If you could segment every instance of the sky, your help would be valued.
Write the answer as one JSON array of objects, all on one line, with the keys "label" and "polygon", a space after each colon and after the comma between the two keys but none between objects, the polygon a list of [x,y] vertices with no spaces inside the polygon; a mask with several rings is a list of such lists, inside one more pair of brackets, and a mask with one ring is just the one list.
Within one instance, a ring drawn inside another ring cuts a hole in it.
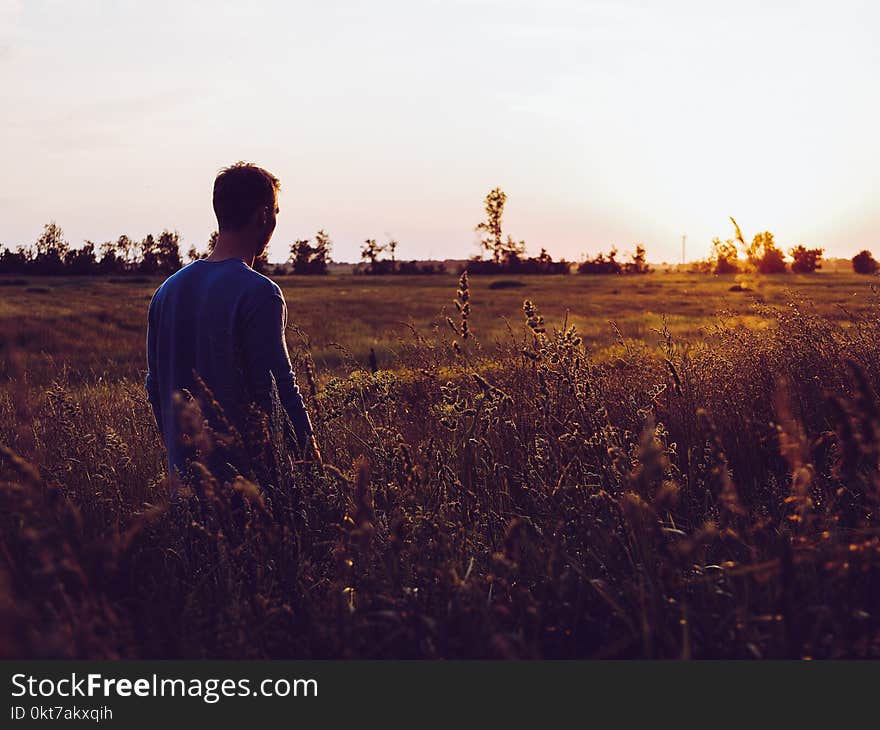
[{"label": "sky", "polygon": [[72,244],[177,229],[186,247],[204,245],[215,226],[210,192],[217,170],[238,160],[254,161],[281,178],[280,214],[269,259],[285,260],[290,243],[323,228],[332,236],[334,260],[356,261],[364,238],[399,240],[398,258],[463,258],[477,253],[484,196],[497,185],[508,194],[503,228],[534,255],[542,248],[573,261],[616,245],[623,253],[644,242],[650,261],[680,261],[683,235],[687,235],[687,259],[708,256],[712,236],[732,237],[731,215],[748,236],[769,229],[784,248],[800,243],[826,248],[826,256],[851,256],[863,248],[880,249],[880,209],[871,194],[880,187],[879,3],[870,2],[684,1],[507,0],[240,2],[197,0],[0,0],[0,246],[34,242],[47,221],[57,221]]}]

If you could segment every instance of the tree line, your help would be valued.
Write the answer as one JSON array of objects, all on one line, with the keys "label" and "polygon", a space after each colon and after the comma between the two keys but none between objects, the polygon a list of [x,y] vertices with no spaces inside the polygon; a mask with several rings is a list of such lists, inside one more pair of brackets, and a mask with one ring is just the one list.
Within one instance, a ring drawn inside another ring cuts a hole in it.
[{"label": "tree line", "polygon": [[[79,248],[71,247],[61,228],[54,221],[45,225],[37,241],[30,246],[20,245],[14,250],[4,246],[0,252],[0,274],[83,275],[120,274],[169,275],[184,266],[181,236],[177,231],[164,230],[158,235],[149,234],[140,240],[124,235],[99,245],[87,239]],[[310,239],[297,240],[291,245],[288,261],[281,265],[282,273],[309,274],[327,274],[331,241],[327,233],[321,229],[316,235],[314,245]],[[215,230],[208,239],[206,251],[191,245],[186,254],[187,263],[205,258],[212,252],[219,234]],[[266,272],[273,266],[264,258],[258,258],[253,265],[256,270]]]},{"label": "tree line", "polygon": [[[755,234],[750,242],[746,240],[738,223],[731,216],[730,220],[734,228],[735,237],[722,241],[718,236],[712,240],[712,250],[709,259],[692,263],[691,270],[697,273],[712,273],[720,275],[740,273],[750,271],[766,274],[786,273],[789,269],[783,250],[777,246],[774,236],[769,230]],[[824,252],[823,248],[809,248],[802,243],[789,249],[788,253],[792,260],[790,270],[794,273],[811,273],[821,268],[821,262]]]},{"label": "tree line", "polygon": [[[776,243],[773,233],[769,231],[757,232],[750,241],[746,239],[737,221],[730,217],[734,230],[734,237],[722,241],[719,237],[713,238],[710,258],[694,262],[690,266],[691,273],[700,273],[722,275],[752,272],[763,274],[781,274],[789,272],[801,274],[812,273],[822,268],[824,248],[812,248],[800,243],[787,251],[792,263],[786,262],[785,253]],[[873,274],[880,270],[880,266],[869,250],[863,250],[851,259],[854,273]]]},{"label": "tree line", "polygon": [[[166,229],[157,235],[150,234],[139,240],[124,235],[99,245],[87,239],[78,249],[70,246],[61,228],[54,222],[47,223],[34,245],[0,249],[0,274],[86,275],[135,273],[148,275],[171,274],[184,266],[180,233]],[[792,273],[811,273],[821,268],[824,249],[798,245],[788,250],[790,265],[769,231],[758,232],[748,243],[736,221],[731,217],[735,236],[725,240],[713,238],[710,258],[690,263],[690,273],[726,275],[751,271],[763,274]],[[504,234],[502,223],[507,194],[497,186],[487,194],[484,203],[486,218],[474,228],[482,234],[479,253],[468,260],[464,266],[470,274],[570,274],[574,265],[563,258],[557,261],[542,247],[538,256],[525,257],[526,242]],[[327,275],[329,269],[332,240],[323,228],[311,239],[298,239],[290,245],[288,260],[283,264],[270,265],[264,257],[255,261],[254,268],[262,272],[303,275]],[[361,261],[354,273],[374,275],[425,275],[446,273],[442,262],[398,261],[396,254],[399,243],[395,238],[382,245],[370,237],[361,247]],[[652,272],[644,245],[638,243],[628,260],[619,260],[616,247],[579,263],[575,269],[580,274],[603,275],[647,274]],[[877,274],[880,266],[869,250],[863,250],[851,259],[854,272],[862,274]],[[190,262],[210,255],[219,234],[215,230],[208,239],[206,251],[190,246],[185,258]]]},{"label": "tree line", "polygon": [[0,253],[0,273],[61,275],[66,274],[79,275],[122,273],[166,274],[174,272],[183,265],[180,249],[180,235],[175,231],[164,230],[158,235],[149,234],[141,240],[135,240],[123,235],[114,241],[107,241],[99,245],[87,239],[80,248],[73,248],[65,238],[63,231],[55,222],[49,222],[44,228],[36,242],[30,246],[19,245],[14,251],[5,246]]},{"label": "tree line", "polygon": [[[361,264],[354,270],[357,274],[380,275],[394,274],[405,275],[430,275],[447,273],[444,264],[437,262],[421,262],[416,260],[404,261],[397,261],[396,252],[399,242],[393,238],[384,244],[380,244],[374,239],[366,239],[361,247]],[[386,252],[390,255],[386,258],[381,255]]]}]

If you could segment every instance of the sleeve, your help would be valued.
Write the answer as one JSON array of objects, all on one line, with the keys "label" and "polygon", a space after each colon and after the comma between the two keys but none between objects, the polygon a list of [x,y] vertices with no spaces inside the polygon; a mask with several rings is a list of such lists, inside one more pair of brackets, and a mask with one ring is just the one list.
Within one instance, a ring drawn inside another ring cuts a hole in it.
[{"label": "sleeve", "polygon": [[280,401],[292,424],[300,451],[306,450],[313,432],[312,426],[293,372],[284,336],[287,320],[287,310],[285,301],[279,291],[260,300],[246,319],[243,334],[244,357],[251,393],[257,402],[268,411],[271,388],[271,378],[275,379]]},{"label": "sleeve", "polygon": [[156,299],[155,295],[151,300],[148,312],[147,343],[147,372],[145,382],[146,393],[154,414],[159,432],[164,437],[159,389],[156,377],[158,372],[157,359],[157,346],[158,329],[156,321]]}]

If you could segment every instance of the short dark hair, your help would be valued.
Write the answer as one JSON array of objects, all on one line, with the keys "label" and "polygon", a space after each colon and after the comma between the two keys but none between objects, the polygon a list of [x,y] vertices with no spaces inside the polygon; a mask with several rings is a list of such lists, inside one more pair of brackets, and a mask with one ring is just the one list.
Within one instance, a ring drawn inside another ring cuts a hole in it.
[{"label": "short dark hair", "polygon": [[238,162],[219,171],[215,180],[213,190],[213,206],[220,230],[240,230],[246,225],[254,212],[263,206],[275,206],[276,194],[280,187],[280,180],[266,170],[251,163]]}]

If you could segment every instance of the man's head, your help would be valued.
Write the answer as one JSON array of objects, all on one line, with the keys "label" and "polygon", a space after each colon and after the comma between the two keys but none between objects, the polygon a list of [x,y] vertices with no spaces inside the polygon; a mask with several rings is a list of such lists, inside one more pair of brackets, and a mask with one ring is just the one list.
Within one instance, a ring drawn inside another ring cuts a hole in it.
[{"label": "man's head", "polygon": [[264,252],[274,231],[278,212],[277,193],[280,188],[279,180],[269,172],[251,163],[239,162],[220,171],[215,180],[213,191],[213,206],[218,222],[220,232],[237,232],[254,245],[254,254],[257,258]]}]

